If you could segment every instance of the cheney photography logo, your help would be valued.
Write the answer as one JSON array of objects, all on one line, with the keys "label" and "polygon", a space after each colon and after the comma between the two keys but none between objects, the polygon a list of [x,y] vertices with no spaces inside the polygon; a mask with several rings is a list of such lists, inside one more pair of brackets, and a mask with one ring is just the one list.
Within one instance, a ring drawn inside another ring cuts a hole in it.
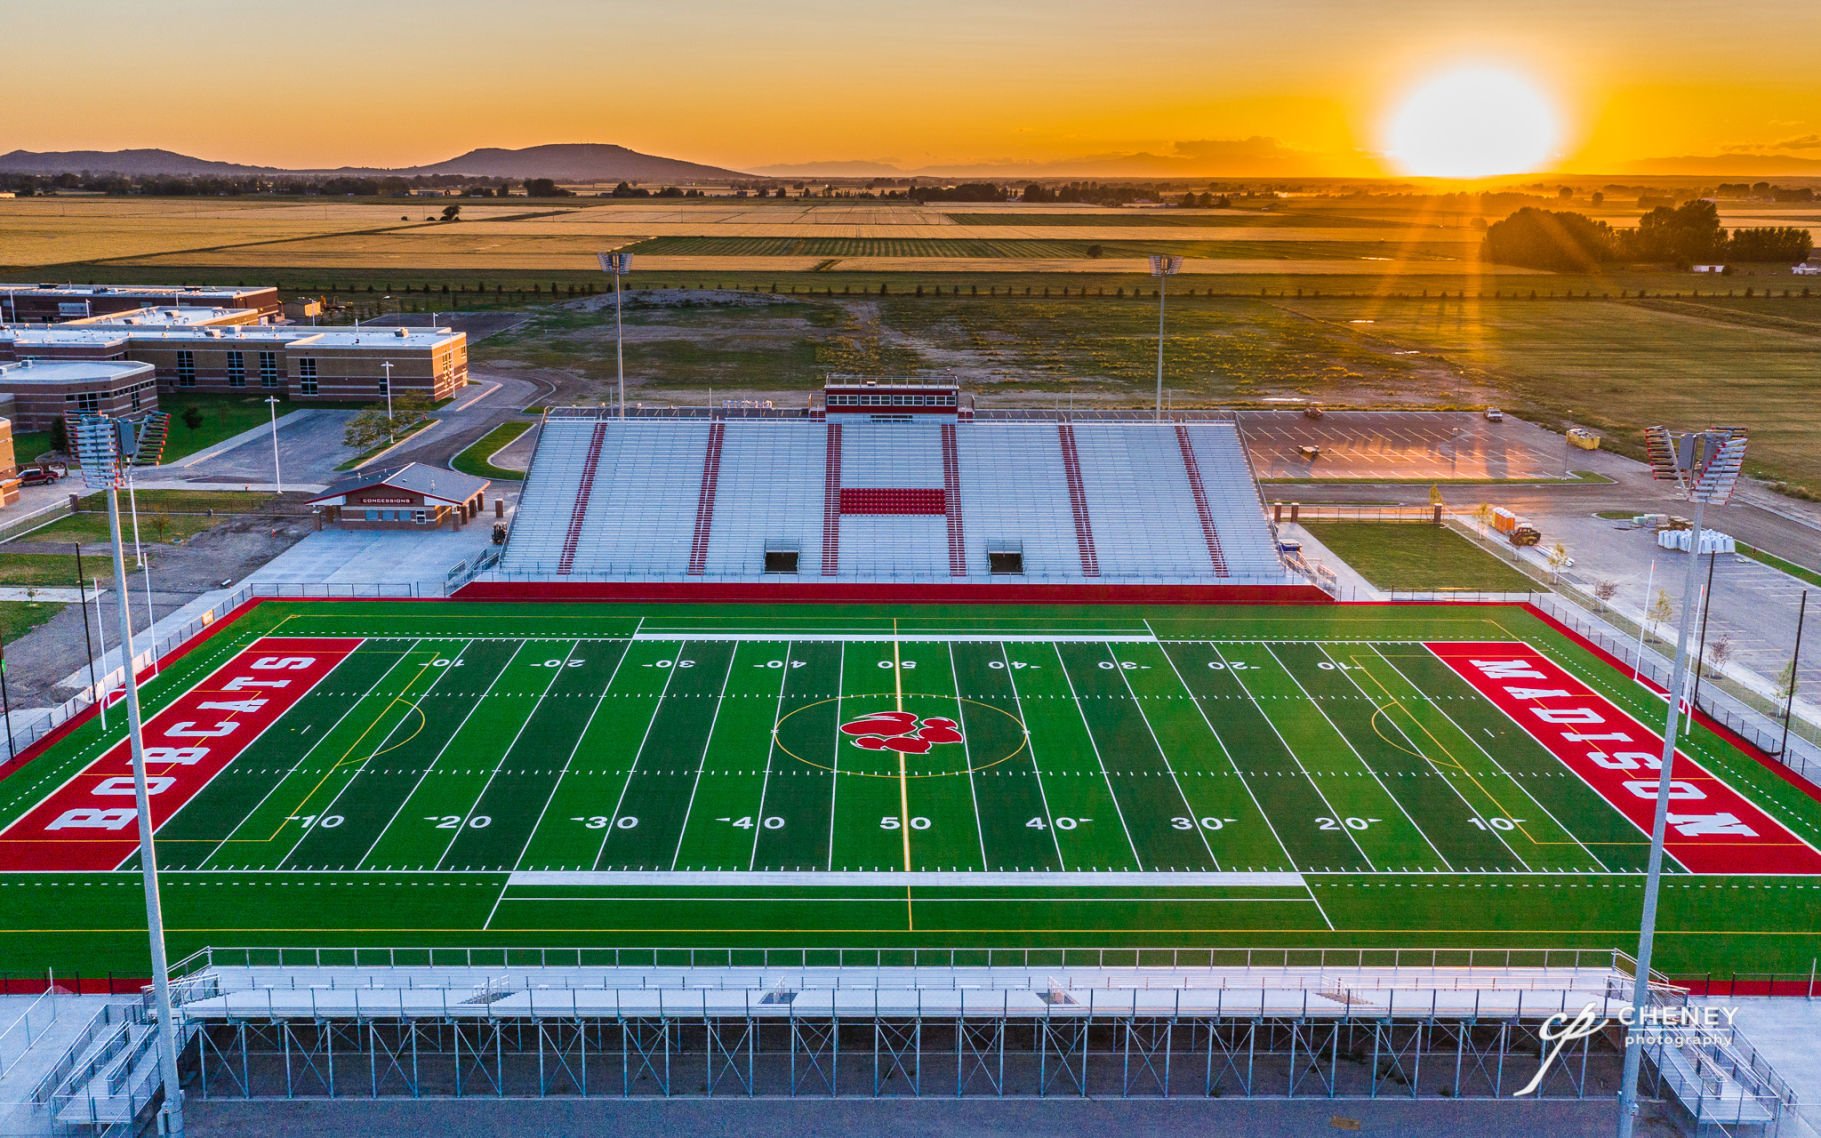
[{"label": "cheney photography logo", "polygon": [[1514,1098],[1534,1094],[1565,1047],[1576,1040],[1586,1038],[1616,1024],[1627,1028],[1626,1046],[1663,1046],[1678,1047],[1725,1043],[1731,1039],[1737,1008],[1719,1005],[1634,1008],[1628,1005],[1619,1009],[1617,1016],[1603,1016],[1598,1013],[1601,1003],[1589,1002],[1577,1013],[1558,1013],[1546,1019],[1539,1028],[1539,1037],[1553,1045],[1544,1056],[1535,1075],[1527,1085],[1514,1093]]}]

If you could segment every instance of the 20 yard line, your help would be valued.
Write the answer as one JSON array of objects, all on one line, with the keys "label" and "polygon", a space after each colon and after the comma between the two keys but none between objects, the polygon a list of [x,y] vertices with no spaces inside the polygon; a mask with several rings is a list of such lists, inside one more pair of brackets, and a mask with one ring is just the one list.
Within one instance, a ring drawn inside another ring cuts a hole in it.
[{"label": "20 yard line", "polygon": [[471,819],[501,769],[511,756],[524,732],[563,673],[569,660],[580,645],[580,641],[571,641],[570,646],[563,659],[563,665],[554,669],[545,689],[524,716],[511,742],[495,762],[494,768],[464,813],[461,825],[453,831],[445,848],[433,865],[434,869],[440,870],[444,859],[451,853],[456,842],[469,825]]}]

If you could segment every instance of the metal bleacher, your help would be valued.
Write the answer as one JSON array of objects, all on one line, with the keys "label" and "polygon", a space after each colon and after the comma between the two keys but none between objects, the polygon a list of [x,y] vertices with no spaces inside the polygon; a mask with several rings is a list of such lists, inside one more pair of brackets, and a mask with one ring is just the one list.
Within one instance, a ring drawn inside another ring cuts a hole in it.
[{"label": "metal bleacher", "polygon": [[1172,422],[1045,419],[830,423],[814,417],[725,418],[637,416],[621,420],[570,411],[548,417],[497,575],[501,579],[647,580],[757,580],[765,575],[767,551],[797,551],[797,577],[857,581],[1005,581],[993,573],[988,552],[1022,554],[1021,580],[1036,582],[1287,584],[1297,580],[1281,559],[1235,424],[1218,420]]}]

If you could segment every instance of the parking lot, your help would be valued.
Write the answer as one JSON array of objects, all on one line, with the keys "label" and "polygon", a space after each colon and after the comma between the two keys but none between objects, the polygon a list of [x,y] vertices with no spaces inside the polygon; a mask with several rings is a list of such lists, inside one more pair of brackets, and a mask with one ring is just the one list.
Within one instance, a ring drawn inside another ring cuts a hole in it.
[{"label": "parking lot", "polygon": [[[1329,411],[1318,419],[1307,418],[1300,410],[1241,412],[1239,418],[1257,473],[1262,479],[1336,479],[1373,481],[1500,480],[1560,479],[1577,470],[1598,469],[1602,455],[1570,447],[1560,435],[1512,418],[1496,424],[1473,412],[1387,412]],[[1298,452],[1302,446],[1320,447],[1320,456],[1312,459]]]}]

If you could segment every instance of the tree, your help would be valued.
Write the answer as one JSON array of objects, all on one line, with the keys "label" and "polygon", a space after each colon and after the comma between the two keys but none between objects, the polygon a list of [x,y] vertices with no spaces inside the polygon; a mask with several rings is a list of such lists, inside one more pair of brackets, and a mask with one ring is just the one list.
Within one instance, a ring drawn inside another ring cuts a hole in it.
[{"label": "tree", "polygon": [[1710,673],[1721,671],[1733,653],[1734,643],[1732,635],[1729,631],[1722,631],[1709,643],[1707,655],[1711,664]]},{"label": "tree", "polygon": [[50,430],[51,442],[51,450],[66,454],[70,453],[70,448],[67,424],[64,418],[58,417],[52,421]]},{"label": "tree", "polygon": [[1793,695],[1796,689],[1797,683],[1796,659],[1792,656],[1777,676],[1775,694],[1780,700],[1789,700]]},{"label": "tree", "polygon": [[1100,258],[1104,252],[1103,247],[1099,244],[1089,244],[1086,248],[1085,252],[1087,257],[1094,259]]},{"label": "tree", "polygon": [[527,196],[532,197],[561,197],[574,196],[573,192],[560,188],[554,180],[549,178],[535,178],[526,180],[525,185]]},{"label": "tree", "polygon": [[1761,228],[1742,228],[1734,230],[1727,244],[1727,256],[1730,261],[1799,264],[1808,258],[1814,247],[1812,235],[1805,227],[1765,227]]},{"label": "tree", "polygon": [[1619,587],[1616,582],[1608,579],[1602,579],[1594,584],[1592,593],[1602,610],[1606,609],[1617,594]]},{"label": "tree", "polygon": [[462,207],[459,203],[451,203],[444,206],[441,213],[441,219],[445,222],[458,222]]},{"label": "tree", "polygon": [[1636,230],[1628,232],[1623,239],[1623,247],[1629,257],[1639,261],[1666,262],[1682,266],[1717,261],[1724,254],[1727,233],[1721,226],[1716,204],[1710,201],[1694,200],[1674,208],[1658,206],[1643,215]]},{"label": "tree", "polygon": [[1651,635],[1660,639],[1659,627],[1674,618],[1674,609],[1666,589],[1659,586],[1647,613],[1647,618],[1651,625]]},{"label": "tree", "polygon": [[1482,243],[1482,258],[1490,262],[1559,271],[1590,271],[1614,257],[1615,241],[1609,225],[1576,212],[1543,210],[1532,207],[1525,207],[1488,227]]},{"label": "tree", "polygon": [[1473,516],[1480,526],[1482,531],[1482,535],[1489,535],[1494,512],[1494,508],[1488,503],[1482,502],[1476,506],[1473,512]]},{"label": "tree", "polygon": [[344,442],[351,449],[362,455],[390,436],[389,423],[382,408],[370,408],[359,412],[348,421],[344,428]]},{"label": "tree", "polygon": [[187,428],[193,431],[201,428],[205,421],[205,415],[200,408],[192,404],[184,408],[180,415],[181,420]]},{"label": "tree", "polygon": [[1553,579],[1558,580],[1561,572],[1568,564],[1571,559],[1567,548],[1564,543],[1558,540],[1548,549],[1547,560]]}]

